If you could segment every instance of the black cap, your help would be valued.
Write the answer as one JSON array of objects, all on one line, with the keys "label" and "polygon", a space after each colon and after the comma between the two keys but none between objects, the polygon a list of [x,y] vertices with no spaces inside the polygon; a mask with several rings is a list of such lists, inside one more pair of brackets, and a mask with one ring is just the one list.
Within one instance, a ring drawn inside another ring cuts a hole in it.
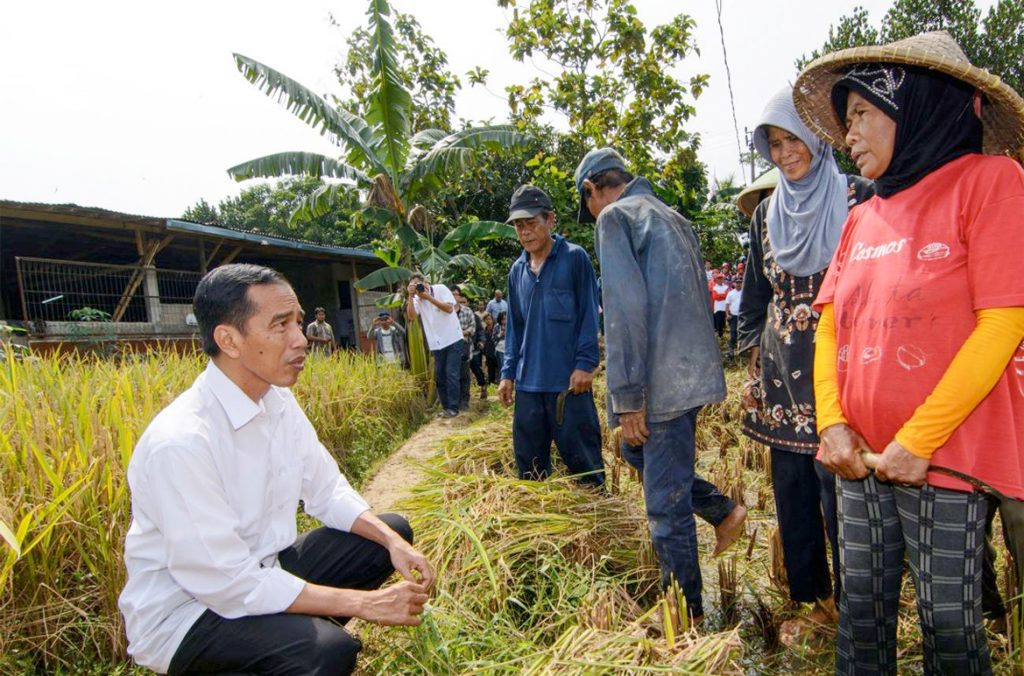
[{"label": "black cap", "polygon": [[513,195],[510,202],[509,213],[506,223],[510,223],[519,219],[532,218],[542,211],[554,211],[551,200],[543,190],[531,184],[526,184],[519,187]]}]

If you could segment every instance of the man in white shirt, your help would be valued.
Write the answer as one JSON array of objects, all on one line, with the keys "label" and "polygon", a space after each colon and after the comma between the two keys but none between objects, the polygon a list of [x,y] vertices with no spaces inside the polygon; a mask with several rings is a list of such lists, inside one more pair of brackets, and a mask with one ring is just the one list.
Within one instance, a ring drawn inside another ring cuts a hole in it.
[{"label": "man in white shirt", "polygon": [[738,336],[738,319],[740,311],[740,306],[742,294],[742,277],[737,276],[733,279],[732,286],[727,295],[725,300],[727,321],[729,326],[730,334],[729,343],[730,353],[736,349]]},{"label": "man in white shirt", "polygon": [[[254,265],[224,265],[201,279],[193,302],[209,365],[189,388],[153,419],[138,443],[126,473],[132,497],[132,521],[124,546],[128,580],[119,600],[129,640],[129,652],[139,664],[161,673],[222,672],[293,674],[350,673],[362,644],[329,618],[346,622],[351,616],[382,624],[416,625],[435,575],[430,565],[412,545],[409,524],[398,515],[375,516],[341,473],[289,390],[304,367],[306,343],[302,323],[304,314],[290,285],[278,272]],[[305,511],[326,525],[297,537],[295,514],[301,499]],[[379,588],[395,569],[406,579],[386,588]]]},{"label": "man in white shirt", "polygon": [[464,344],[462,328],[456,312],[456,303],[452,292],[443,284],[430,285],[422,274],[412,273],[407,290],[410,301],[406,304],[407,319],[414,322],[418,315],[422,321],[426,342],[434,357],[435,373],[435,383],[443,410],[440,415],[448,419],[459,414],[460,389],[460,373]]}]

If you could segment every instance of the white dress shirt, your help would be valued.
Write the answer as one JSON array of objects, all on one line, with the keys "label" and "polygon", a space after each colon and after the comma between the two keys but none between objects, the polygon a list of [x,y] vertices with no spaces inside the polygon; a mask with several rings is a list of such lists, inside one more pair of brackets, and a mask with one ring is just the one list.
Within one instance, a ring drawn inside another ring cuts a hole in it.
[{"label": "white dress shirt", "polygon": [[[413,296],[413,306],[423,321],[424,333],[430,351],[437,351],[449,346],[459,340],[463,339],[463,335],[457,312],[445,313],[429,301],[423,301],[417,296]],[[455,305],[455,299],[450,290],[443,283],[431,286],[435,300]]]},{"label": "white dress shirt", "polygon": [[128,651],[140,665],[164,673],[189,628],[207,608],[226,618],[278,613],[290,607],[302,589],[304,581],[279,567],[276,555],[297,540],[296,513],[300,498],[306,512],[332,528],[347,531],[368,505],[341,474],[336,463],[318,439],[315,430],[287,388],[271,387],[258,404],[252,401],[212,361],[191,387],[154,418],[137,444],[126,473],[131,491],[132,520],[124,546],[128,580],[119,598],[129,641]]}]

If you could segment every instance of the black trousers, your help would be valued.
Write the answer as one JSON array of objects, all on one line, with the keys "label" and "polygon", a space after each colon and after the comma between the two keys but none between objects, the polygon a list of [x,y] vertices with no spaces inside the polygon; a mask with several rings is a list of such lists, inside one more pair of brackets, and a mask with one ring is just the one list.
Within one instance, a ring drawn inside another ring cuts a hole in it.
[{"label": "black trousers", "polygon": [[[777,448],[771,448],[771,476],[791,600],[798,602],[811,602],[831,596],[839,599],[839,551],[835,488],[835,477],[810,454],[797,453]],[[831,574],[826,548],[826,535],[832,550]]]},{"label": "black trousers", "polygon": [[713,316],[714,322],[714,327],[718,337],[722,338],[726,324],[726,312],[723,310],[714,312]]},{"label": "black trousers", "polygon": [[483,359],[483,354],[478,351],[473,356],[470,361],[470,368],[478,386],[483,387],[487,382],[483,369],[482,363]]},{"label": "black trousers", "polygon": [[729,345],[731,349],[735,350],[738,343],[738,316],[732,315],[728,317],[729,332],[730,331]]},{"label": "black trousers", "polygon": [[592,392],[566,396],[564,404],[562,425],[557,422],[557,393],[516,391],[513,420],[513,447],[519,478],[537,480],[543,480],[551,474],[551,445],[553,440],[570,474],[582,474],[579,479],[582,483],[600,486],[604,481],[604,467],[601,452],[601,432]]},{"label": "black trousers", "polygon": [[[352,673],[362,643],[341,628],[350,618],[328,618],[286,613],[226,619],[208,609],[190,628],[171,661],[168,675],[218,673],[301,676],[332,676]],[[282,568],[311,583],[348,589],[371,590],[380,587],[394,571],[386,548],[359,536],[324,527],[299,536],[294,545],[282,551],[278,558]],[[390,527],[411,543],[412,530],[405,518],[394,514],[383,514],[379,517]]]}]

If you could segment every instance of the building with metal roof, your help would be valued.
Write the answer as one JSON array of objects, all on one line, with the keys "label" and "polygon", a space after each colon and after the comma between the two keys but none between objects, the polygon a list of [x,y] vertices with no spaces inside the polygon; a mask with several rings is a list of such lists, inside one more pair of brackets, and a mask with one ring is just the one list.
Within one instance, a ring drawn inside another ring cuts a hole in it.
[{"label": "building with metal roof", "polygon": [[190,303],[199,279],[211,268],[233,262],[248,262],[276,268],[289,279],[308,313],[318,306],[324,307],[340,344],[355,347],[366,344],[359,339],[377,310],[373,305],[378,293],[356,293],[354,285],[359,278],[384,264],[369,250],[330,246],[290,238],[176,219],[131,214],[71,204],[43,204],[0,200],[0,321],[23,327],[36,345],[105,340],[151,343],[155,341],[194,342],[197,335]]}]

